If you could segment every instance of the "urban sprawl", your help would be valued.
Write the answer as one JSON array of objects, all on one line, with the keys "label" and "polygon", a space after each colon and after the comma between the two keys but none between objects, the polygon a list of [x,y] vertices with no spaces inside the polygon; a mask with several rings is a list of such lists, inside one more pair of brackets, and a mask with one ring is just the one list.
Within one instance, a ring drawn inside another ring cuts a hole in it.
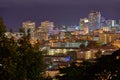
[{"label": "urban sprawl", "polygon": [[[38,40],[40,45],[39,47],[41,51],[46,51],[46,55],[45,53],[44,56],[45,64],[47,64],[47,70],[56,70],[58,67],[63,66],[68,66],[69,62],[71,62],[75,60],[73,59],[81,61],[84,60],[93,60],[99,57],[99,55],[111,55],[113,52],[120,48],[120,21],[108,19],[107,20],[102,16],[100,12],[90,12],[87,18],[80,18],[79,25],[71,25],[67,26],[63,25],[59,26],[54,25],[54,22],[46,21],[41,22],[41,25],[38,27],[36,27],[35,22],[30,21],[26,21],[22,23],[22,29],[24,32],[23,34],[22,30],[21,32],[13,32],[15,33],[10,32],[6,32],[6,36],[10,37],[8,38],[14,37],[15,40],[17,40],[21,38],[24,34],[27,35],[30,35],[30,41],[33,46]],[[69,53],[71,52],[72,57],[69,57],[67,54]],[[101,52],[98,56],[96,53],[99,51],[101,51]]]}]

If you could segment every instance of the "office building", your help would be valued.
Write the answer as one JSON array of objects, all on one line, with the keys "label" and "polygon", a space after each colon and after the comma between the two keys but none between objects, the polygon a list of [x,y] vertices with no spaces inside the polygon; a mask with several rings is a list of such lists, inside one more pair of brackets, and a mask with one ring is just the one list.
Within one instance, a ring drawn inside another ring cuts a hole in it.
[{"label": "office building", "polygon": [[100,29],[101,25],[101,16],[100,12],[91,12],[91,14],[90,12],[88,16],[89,22],[89,27],[90,31],[92,31],[96,29]]},{"label": "office building", "polygon": [[42,21],[40,26],[43,32],[48,32],[50,35],[52,33],[54,26],[54,22],[46,21],[43,22]]},{"label": "office building", "polygon": [[24,29],[25,35],[29,35],[30,37],[30,39],[34,40],[34,36],[35,28],[35,22],[27,21],[25,22],[23,22],[22,27]]}]

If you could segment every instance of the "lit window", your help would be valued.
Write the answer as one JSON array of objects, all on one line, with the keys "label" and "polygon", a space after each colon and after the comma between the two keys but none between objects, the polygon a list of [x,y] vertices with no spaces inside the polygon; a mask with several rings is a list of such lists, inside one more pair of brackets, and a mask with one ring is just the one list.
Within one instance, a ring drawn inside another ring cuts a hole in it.
[{"label": "lit window", "polygon": [[116,56],[117,61],[120,57],[120,56]]}]

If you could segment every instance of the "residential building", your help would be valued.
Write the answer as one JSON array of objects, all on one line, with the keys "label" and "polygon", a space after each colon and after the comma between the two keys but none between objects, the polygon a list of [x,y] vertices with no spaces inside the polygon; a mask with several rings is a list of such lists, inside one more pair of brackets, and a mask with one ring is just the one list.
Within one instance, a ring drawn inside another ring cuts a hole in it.
[{"label": "residential building", "polygon": [[120,38],[120,34],[116,33],[105,32],[107,33],[103,33],[99,34],[99,41],[105,44],[110,43],[118,38]]}]

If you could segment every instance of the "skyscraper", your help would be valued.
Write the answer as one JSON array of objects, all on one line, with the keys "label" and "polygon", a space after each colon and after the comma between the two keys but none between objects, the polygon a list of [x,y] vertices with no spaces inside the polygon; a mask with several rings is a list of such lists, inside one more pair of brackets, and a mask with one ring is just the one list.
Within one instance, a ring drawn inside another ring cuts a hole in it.
[{"label": "skyscraper", "polygon": [[53,30],[54,24],[54,22],[46,21],[42,22],[41,21],[41,26],[40,26],[43,30],[44,32],[48,32],[49,33]]},{"label": "skyscraper", "polygon": [[93,12],[90,12],[88,16],[89,22],[89,27],[90,31],[97,29],[99,29],[101,26],[101,16],[100,12],[96,12],[92,11]]},{"label": "skyscraper", "polygon": [[81,18],[80,21],[80,29],[81,31],[84,27],[88,27],[89,25],[89,20],[86,18]]},{"label": "skyscraper", "polygon": [[39,40],[48,40],[49,34],[50,36],[53,32],[51,31],[53,31],[54,23],[55,22],[45,21],[40,23],[42,24],[36,29],[35,34],[36,38]]},{"label": "skyscraper", "polygon": [[24,21],[26,22],[23,22],[22,26],[24,30],[25,34],[25,35],[29,35],[30,37],[30,39],[34,39],[34,35],[35,27],[35,22],[28,21]]}]

